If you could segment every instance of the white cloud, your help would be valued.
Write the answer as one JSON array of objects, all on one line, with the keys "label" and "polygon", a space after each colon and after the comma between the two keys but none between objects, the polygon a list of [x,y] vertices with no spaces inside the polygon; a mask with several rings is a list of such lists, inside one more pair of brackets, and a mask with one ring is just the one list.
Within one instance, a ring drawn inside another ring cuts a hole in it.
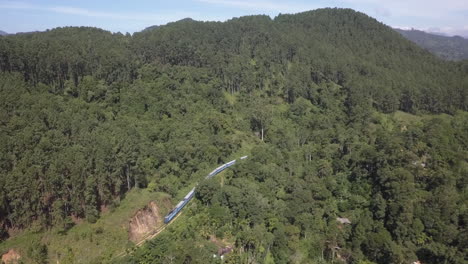
[{"label": "white cloud", "polygon": [[[430,29],[438,28],[438,33],[443,33],[449,35],[457,35],[468,36],[467,24],[468,18],[468,2],[465,0],[446,0],[442,1],[438,0],[363,0],[331,0],[335,3],[340,3],[360,10],[371,15],[375,15],[377,19],[391,25],[406,24],[408,28],[413,28],[425,31],[435,31]],[[388,13],[384,12],[388,9]]]},{"label": "white cloud", "polygon": [[95,12],[87,9],[71,7],[62,6],[58,6],[54,7],[45,8],[46,11],[47,10],[58,13],[65,14],[94,17],[105,17],[116,18],[120,18],[122,15],[110,13],[100,12]]},{"label": "white cloud", "polygon": [[446,34],[450,36],[457,35],[465,37],[468,37],[468,26],[456,27],[452,27],[449,26],[445,27],[438,27],[426,28],[424,31],[436,33],[442,33]]},{"label": "white cloud", "polygon": [[0,8],[11,9],[30,9],[34,7],[35,6],[25,3],[21,2],[7,1],[3,1],[5,2],[0,2]]},{"label": "white cloud", "polygon": [[[405,5],[409,7],[418,7],[422,8],[427,7],[435,7],[438,9],[454,9],[467,8],[467,4],[465,0],[446,0],[442,1],[436,0],[394,0],[390,1],[386,0],[340,0],[338,1],[357,4],[371,4],[383,6],[392,6],[394,5],[403,6]],[[411,11],[417,11],[416,9]]]},{"label": "white cloud", "polygon": [[391,12],[387,8],[379,7],[375,7],[374,10],[375,13],[380,16],[386,17],[391,16]]},{"label": "white cloud", "polygon": [[406,30],[418,30],[430,33],[442,35],[447,36],[452,36],[456,35],[468,38],[468,26],[454,27],[447,26],[441,27],[422,27],[402,26],[392,26],[395,28]]},{"label": "white cloud", "polygon": [[123,13],[103,12],[95,11],[83,8],[72,7],[68,6],[43,6],[28,4],[30,3],[20,2],[7,1],[0,3],[0,9],[34,10],[41,11],[52,12],[60,14],[91,17],[100,18],[104,18],[126,20],[144,21],[156,23],[159,22],[168,22],[177,20],[183,18],[192,16],[196,16],[196,14],[185,12],[177,12],[170,15],[153,13],[154,14],[144,13]]},{"label": "white cloud", "polygon": [[284,2],[279,3],[270,1],[256,0],[197,0],[195,1],[208,4],[221,5],[238,8],[246,10],[259,11],[264,11],[264,12],[268,11],[288,13],[292,13],[315,9],[317,8],[317,6],[309,5],[297,4],[289,3],[285,4]]},{"label": "white cloud", "polygon": [[[184,12],[178,11],[174,12],[162,11],[153,13],[135,12],[114,12],[100,11],[77,7],[69,6],[49,6],[34,4],[26,2],[14,1],[0,1],[0,10],[16,10],[21,12],[34,11],[38,13],[42,16],[48,16],[52,13],[78,17],[87,17],[102,20],[100,21],[90,19],[80,20],[78,23],[68,20],[64,22],[53,23],[46,26],[37,26],[29,23],[26,28],[19,26],[9,32],[14,32],[39,31],[59,26],[70,25],[93,26],[98,26],[116,32],[133,32],[138,31],[152,25],[160,25],[175,21],[189,17],[196,20],[203,21],[224,21],[232,17],[226,17],[196,12]],[[24,13],[24,16],[29,15],[29,13]]]},{"label": "white cloud", "polygon": [[390,10],[392,14],[399,15],[417,17],[428,17],[435,18],[446,15],[450,12],[456,12],[462,10],[468,10],[468,3],[464,0],[446,0],[442,1],[436,0],[392,0],[390,1],[386,0],[335,0],[339,2],[351,4],[358,6],[364,5]]}]

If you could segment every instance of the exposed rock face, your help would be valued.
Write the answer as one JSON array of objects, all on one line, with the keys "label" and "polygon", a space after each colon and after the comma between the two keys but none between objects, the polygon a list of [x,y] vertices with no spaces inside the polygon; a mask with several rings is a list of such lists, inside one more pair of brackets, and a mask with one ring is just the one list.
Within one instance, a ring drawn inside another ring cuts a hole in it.
[{"label": "exposed rock face", "polygon": [[132,242],[137,242],[144,238],[147,234],[154,230],[162,224],[162,218],[159,213],[159,209],[155,202],[151,201],[145,208],[139,210],[131,219],[129,223],[129,240],[134,241]]},{"label": "exposed rock face", "polygon": [[21,257],[18,252],[13,249],[10,249],[8,252],[2,255],[2,263],[9,264],[14,264],[19,263],[19,260]]}]

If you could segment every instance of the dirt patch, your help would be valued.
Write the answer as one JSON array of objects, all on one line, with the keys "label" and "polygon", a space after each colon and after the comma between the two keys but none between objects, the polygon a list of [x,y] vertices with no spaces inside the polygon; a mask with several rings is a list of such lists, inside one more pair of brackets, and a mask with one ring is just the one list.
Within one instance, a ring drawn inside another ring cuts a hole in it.
[{"label": "dirt patch", "polygon": [[72,220],[75,225],[77,225],[81,224],[84,220],[84,219],[77,216],[73,214],[72,213],[71,218]]},{"label": "dirt patch", "polygon": [[142,239],[148,234],[153,231],[163,223],[162,218],[160,215],[159,208],[155,202],[151,201],[145,208],[138,210],[135,214],[131,219],[129,223],[129,230],[128,228],[129,240],[130,240],[136,243]]},{"label": "dirt patch", "polygon": [[19,261],[21,257],[19,253],[13,249],[10,249],[8,252],[2,255],[2,263],[9,264],[14,264],[19,263]]},{"label": "dirt patch", "polygon": [[218,256],[222,256],[231,252],[234,250],[234,246],[233,244],[228,242],[226,239],[222,239],[222,240],[213,235],[210,235],[210,241],[217,246],[218,250],[217,252]]},{"label": "dirt patch", "polygon": [[109,212],[109,206],[105,205],[101,205],[100,207],[100,211],[101,213],[105,213]]}]

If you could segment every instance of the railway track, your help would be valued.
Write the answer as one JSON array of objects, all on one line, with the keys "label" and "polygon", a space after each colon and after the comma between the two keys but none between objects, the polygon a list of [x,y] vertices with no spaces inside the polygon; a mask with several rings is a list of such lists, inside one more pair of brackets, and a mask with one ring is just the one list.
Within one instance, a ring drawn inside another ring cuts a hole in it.
[{"label": "railway track", "polygon": [[[193,188],[189,194],[172,210],[169,213],[164,219],[164,224],[158,228],[154,230],[145,236],[142,240],[135,244],[133,248],[129,250],[127,249],[120,253],[114,256],[112,259],[123,257],[133,252],[147,241],[153,239],[168,227],[172,223],[182,214],[182,210],[192,199],[196,188]],[[236,163],[237,160],[233,160],[218,167],[205,177],[205,180],[208,180]],[[248,157],[244,156],[239,159],[242,160]]]}]

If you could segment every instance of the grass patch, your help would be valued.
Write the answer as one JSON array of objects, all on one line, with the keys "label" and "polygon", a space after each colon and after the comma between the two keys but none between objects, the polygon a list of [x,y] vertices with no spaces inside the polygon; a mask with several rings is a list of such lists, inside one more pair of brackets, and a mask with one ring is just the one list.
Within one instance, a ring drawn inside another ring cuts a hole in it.
[{"label": "grass patch", "polygon": [[422,117],[417,115],[415,115],[408,113],[400,111],[395,111],[397,112],[393,113],[393,118],[394,120],[403,124],[412,124],[420,122],[422,119]]},{"label": "grass patch", "polygon": [[2,252],[12,248],[18,249],[22,253],[27,251],[27,248],[31,241],[39,239],[48,246],[49,263],[56,263],[58,259],[62,263],[93,263],[110,262],[114,256],[124,251],[128,248],[133,247],[133,243],[128,241],[128,222],[138,209],[142,208],[151,201],[156,201],[160,208],[162,216],[171,208],[166,208],[162,200],[169,197],[167,194],[152,192],[145,189],[136,189],[130,191],[115,210],[110,211],[103,213],[98,221],[93,224],[85,222],[78,224],[73,227],[65,234],[60,234],[58,229],[53,229],[43,232],[34,232],[27,230],[20,234],[5,241],[0,244],[0,251]]},{"label": "grass patch", "polygon": [[225,92],[223,93],[225,98],[229,104],[229,105],[233,106],[236,102],[236,97],[235,95],[228,92]]}]

